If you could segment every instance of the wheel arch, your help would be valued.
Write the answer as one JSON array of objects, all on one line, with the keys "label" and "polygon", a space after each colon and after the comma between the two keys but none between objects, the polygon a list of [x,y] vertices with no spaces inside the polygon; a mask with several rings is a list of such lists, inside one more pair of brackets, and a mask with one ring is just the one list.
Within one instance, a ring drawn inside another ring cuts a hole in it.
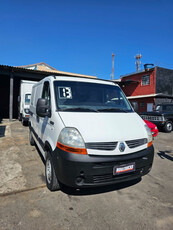
[{"label": "wheel arch", "polygon": [[50,155],[52,155],[52,151],[53,151],[51,146],[49,142],[47,141],[46,141],[44,146],[44,150],[47,151],[51,152],[50,153]]}]

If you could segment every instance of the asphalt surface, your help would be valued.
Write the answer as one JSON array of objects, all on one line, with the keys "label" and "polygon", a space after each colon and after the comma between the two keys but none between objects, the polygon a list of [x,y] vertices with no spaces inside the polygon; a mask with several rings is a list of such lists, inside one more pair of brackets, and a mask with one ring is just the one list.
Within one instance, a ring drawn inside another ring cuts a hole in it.
[{"label": "asphalt surface", "polygon": [[28,127],[23,127],[21,123],[17,121],[10,123],[6,121],[0,124],[0,230],[23,229],[27,230],[32,229],[41,229],[62,230],[71,229],[92,230],[109,229],[114,230],[125,229],[132,230],[139,229],[173,230],[173,132],[168,134],[160,132],[154,141],[155,151],[155,157],[153,167],[150,173],[140,180],[102,188],[82,190],[73,190],[69,188],[65,188],[61,191],[55,192],[51,192],[45,187],[44,165],[35,147],[30,146],[28,140]]}]

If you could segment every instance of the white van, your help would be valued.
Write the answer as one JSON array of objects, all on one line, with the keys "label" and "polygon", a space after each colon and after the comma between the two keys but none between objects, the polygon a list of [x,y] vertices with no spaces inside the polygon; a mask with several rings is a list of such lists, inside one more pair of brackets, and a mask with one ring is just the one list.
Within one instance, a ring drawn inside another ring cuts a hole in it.
[{"label": "white van", "polygon": [[33,86],[30,109],[30,142],[32,145],[36,143],[45,160],[45,169],[46,181],[48,189],[52,191],[60,188],[61,184],[77,188],[107,185],[122,182],[139,178],[149,172],[152,166],[154,153],[154,149],[152,143],[152,135],[149,128],[140,117],[133,109],[118,85],[109,81],[94,79],[63,76],[49,76]]},{"label": "white van", "polygon": [[18,97],[18,120],[23,122],[22,123],[24,126],[29,120],[29,111],[30,103],[32,88],[35,83],[38,83],[35,81],[21,80],[20,85],[20,95]]}]

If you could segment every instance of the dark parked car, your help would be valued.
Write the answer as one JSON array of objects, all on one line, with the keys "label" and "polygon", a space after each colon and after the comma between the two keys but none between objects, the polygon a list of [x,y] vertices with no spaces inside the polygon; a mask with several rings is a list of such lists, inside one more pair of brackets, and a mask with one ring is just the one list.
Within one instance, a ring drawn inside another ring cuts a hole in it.
[{"label": "dark parked car", "polygon": [[158,104],[156,107],[155,111],[151,112],[146,112],[140,113],[140,116],[144,119],[150,121],[155,124],[156,124],[158,128],[164,127],[163,128],[165,132],[171,132],[173,129],[173,103],[166,103],[162,104]]}]

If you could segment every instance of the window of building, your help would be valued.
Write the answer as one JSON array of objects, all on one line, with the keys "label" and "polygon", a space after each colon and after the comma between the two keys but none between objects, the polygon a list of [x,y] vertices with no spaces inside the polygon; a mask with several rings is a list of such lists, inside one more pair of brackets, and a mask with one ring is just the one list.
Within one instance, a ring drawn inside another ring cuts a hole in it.
[{"label": "window of building", "polygon": [[133,107],[135,112],[138,112],[138,102],[135,101],[131,102],[131,103]]},{"label": "window of building", "polygon": [[140,107],[143,108],[145,107],[145,102],[140,102]]},{"label": "window of building", "polygon": [[150,83],[150,75],[145,75],[147,76],[142,76],[142,86],[147,85],[151,84]]}]

